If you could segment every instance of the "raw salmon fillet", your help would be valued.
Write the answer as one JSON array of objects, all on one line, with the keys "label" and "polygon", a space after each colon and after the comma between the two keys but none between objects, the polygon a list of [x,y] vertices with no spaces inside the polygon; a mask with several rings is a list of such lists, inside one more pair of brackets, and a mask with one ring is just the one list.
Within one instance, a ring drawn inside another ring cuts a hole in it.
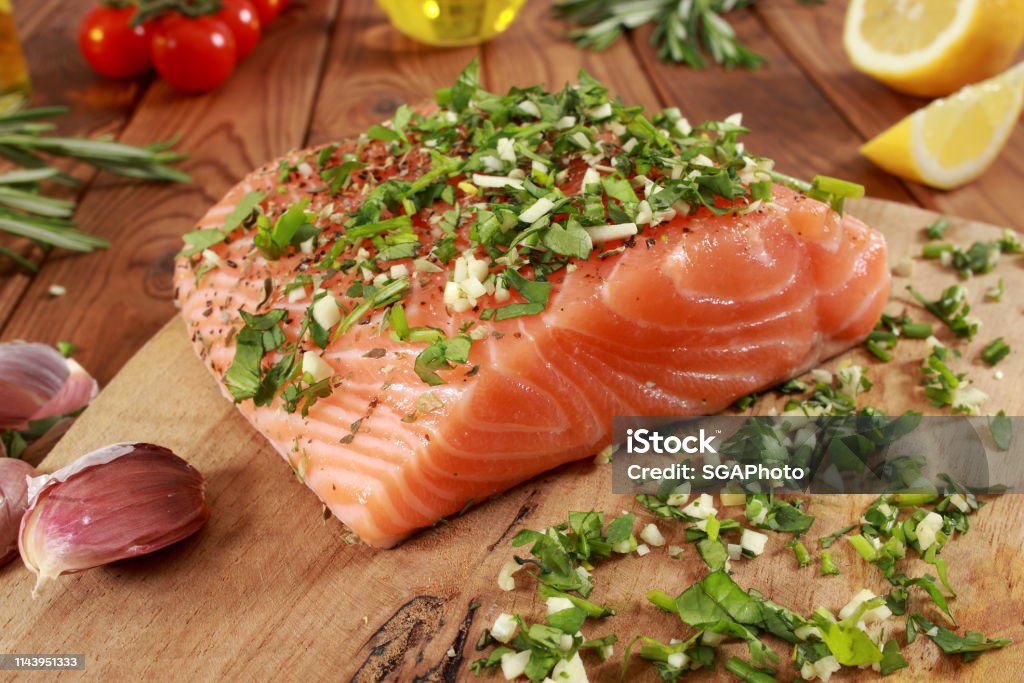
[{"label": "raw salmon fillet", "polygon": [[[283,411],[280,400],[257,408],[251,400],[238,402],[239,410],[270,442],[337,518],[371,546],[390,547],[416,530],[563,463],[591,456],[609,444],[613,415],[700,415],[722,411],[737,398],[793,377],[863,340],[878,320],[891,288],[883,237],[852,216],[840,216],[827,205],[776,184],[772,200],[745,214],[716,215],[706,207],[647,228],[633,238],[602,246],[624,246],[620,253],[591,255],[549,275],[550,298],[544,312],[502,320],[480,320],[480,309],[494,303],[487,295],[473,309],[457,312],[442,299],[453,265],[413,275],[403,304],[410,327],[434,327],[453,337],[470,322],[476,329],[468,363],[441,372],[446,383],[429,387],[415,370],[414,359],[423,346],[393,339],[386,329],[387,308],[376,309],[328,343],[322,355],[333,371],[333,393],[317,401],[306,415]],[[332,246],[329,238],[308,254],[299,249],[270,261],[253,248],[253,234],[242,227],[198,257],[177,260],[176,294],[195,348],[231,400],[223,379],[234,358],[240,313],[287,307],[290,313],[281,328],[294,343],[310,301],[311,286],[290,299],[281,289],[299,273],[329,275],[322,284],[347,311],[357,303],[345,293],[367,273],[318,273],[316,262]],[[318,150],[301,150],[248,176],[207,213],[198,228],[220,228],[239,201],[254,190],[267,193],[263,211],[273,216],[305,196],[324,235],[340,235],[343,221],[359,207],[376,174],[420,178],[429,164],[412,149],[403,163],[393,164],[388,141],[341,143],[333,156],[356,150],[368,165],[346,192],[324,192],[316,170]],[[421,210],[414,230],[428,250],[437,239],[429,217],[447,206]],[[578,168],[561,184],[566,195],[581,191]],[[414,270],[411,258],[391,263]],[[280,168],[296,169],[282,180]],[[469,176],[451,178],[453,188]],[[458,201],[475,201],[470,192]]]}]

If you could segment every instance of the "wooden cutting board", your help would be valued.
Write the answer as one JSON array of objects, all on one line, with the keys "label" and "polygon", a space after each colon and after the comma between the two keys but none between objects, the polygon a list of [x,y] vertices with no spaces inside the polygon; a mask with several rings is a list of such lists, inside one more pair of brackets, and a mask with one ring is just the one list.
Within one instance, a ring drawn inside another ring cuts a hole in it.
[{"label": "wooden cutting board", "polygon": [[[502,592],[494,582],[516,531],[562,522],[568,510],[640,511],[630,497],[611,495],[609,469],[586,461],[542,476],[386,552],[344,542],[346,532],[336,520],[325,521],[317,498],[295,479],[288,466],[222,396],[189,344],[182,321],[176,317],[126,365],[40,467],[47,472],[94,448],[116,441],[150,441],[170,447],[206,474],[212,519],[197,536],[153,555],[62,578],[33,601],[33,577],[17,562],[0,570],[0,653],[85,653],[87,679],[100,679],[440,681],[467,680],[479,633],[503,610],[539,620],[544,613],[532,580],[521,572],[515,592]],[[951,603],[962,628],[1013,638],[1017,643],[964,666],[922,638],[904,651],[912,666],[887,680],[1005,680],[1024,665],[1024,496],[1010,495],[991,500],[973,519],[971,535],[951,543],[943,553],[960,596]],[[819,578],[816,539],[856,521],[871,497],[816,496],[808,503],[817,520],[807,539],[816,564],[799,571],[782,535],[772,535],[765,556],[734,563],[737,581],[805,614],[822,605],[836,612],[861,587],[885,591],[885,582],[842,541],[831,550],[843,574]],[[665,639],[687,636],[684,625],[646,603],[645,592],[654,587],[676,594],[706,573],[691,545],[681,560],[671,560],[662,547],[645,557],[620,558],[597,568],[594,600],[616,606],[618,615],[584,629],[589,637],[618,633],[616,655],[604,666],[592,661],[591,680],[618,680],[625,643],[637,633]],[[1024,344],[1020,304],[1013,299],[1024,287],[1020,256],[990,275],[966,283],[986,327],[965,354],[964,367],[992,397],[985,410],[1024,414],[1018,381],[1024,370],[1024,355],[1016,350],[1000,367],[1008,378],[1000,382],[976,358],[984,343],[1001,334],[1016,348]],[[886,366],[871,362],[871,403],[895,413],[911,408],[928,410],[916,390],[924,344],[903,343],[898,358]],[[920,250],[921,228],[936,215],[893,203],[864,200],[851,210],[886,233],[893,261]],[[955,280],[951,270],[919,262],[912,282],[930,297]],[[947,237],[963,244],[999,236],[993,226],[954,220]],[[1000,304],[979,302],[998,274],[1005,278],[1009,301]],[[656,680],[652,667],[635,660],[627,671],[629,679]],[[658,522],[670,543],[683,545],[681,525]],[[904,307],[904,279],[896,279],[894,310]],[[916,595],[912,607],[946,623]],[[870,671],[838,675],[838,680],[873,679]],[[775,641],[787,679],[788,651]],[[921,562],[907,561],[907,572],[924,573]],[[745,646],[729,645],[726,653],[745,655]],[[870,364],[862,349],[846,355]],[[702,671],[701,680],[719,679]]]}]

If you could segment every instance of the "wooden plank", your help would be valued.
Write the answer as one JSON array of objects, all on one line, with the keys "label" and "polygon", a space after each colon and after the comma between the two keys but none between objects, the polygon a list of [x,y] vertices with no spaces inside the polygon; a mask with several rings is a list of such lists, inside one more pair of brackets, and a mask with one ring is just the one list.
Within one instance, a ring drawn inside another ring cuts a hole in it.
[{"label": "wooden plank", "polygon": [[[915,110],[927,104],[927,100],[901,95],[855,70],[844,53],[841,40],[844,12],[844,3],[827,3],[810,7],[783,0],[766,0],[756,5],[768,28],[795,61],[856,131],[861,140],[870,139]],[[1016,228],[1024,228],[1024,218],[1019,210],[1020,179],[1024,173],[1024,127],[1017,126],[1001,155],[981,178],[962,188],[947,192],[934,190],[915,183],[908,183],[909,192],[923,205],[934,210]]]},{"label": "wooden plank", "polygon": [[[548,474],[473,508],[468,514],[424,531],[392,551],[345,544],[344,531],[335,521],[322,522],[319,501],[297,482],[288,466],[227,402],[191,348],[182,321],[174,319],[139,352],[80,419],[43,465],[50,471],[91,449],[119,440],[152,440],[172,448],[205,473],[212,519],[196,537],[153,555],[62,578],[35,600],[29,598],[33,577],[16,563],[0,570],[0,627],[6,652],[85,652],[88,675],[96,680],[165,678],[168,667],[187,680],[257,679],[308,680],[473,680],[467,664],[478,656],[473,644],[500,612],[519,612],[532,621],[544,618],[533,580],[519,573],[515,592],[501,592],[494,581],[502,565],[516,553],[510,539],[521,528],[541,528],[564,520],[567,510],[639,510],[628,497],[610,494],[609,468],[583,462]],[[951,603],[961,627],[1014,638],[1017,643],[967,665],[941,654],[925,637],[905,649],[912,668],[890,680],[1007,680],[1003,672],[1023,666],[1024,554],[1024,495],[995,499],[972,518],[970,537],[953,541],[943,552],[960,595]],[[644,558],[624,557],[597,567],[593,599],[616,607],[616,617],[586,626],[587,636],[620,635],[615,655],[603,666],[586,654],[592,682],[617,681],[625,645],[633,635],[684,639],[690,631],[648,604],[644,593],[653,586],[676,594],[707,572],[680,527],[658,520],[670,543],[687,546],[682,560],[669,560],[663,547]],[[803,613],[823,605],[836,612],[858,589],[888,590],[877,570],[860,560],[846,542],[831,549],[842,575],[819,579],[814,566],[798,572],[783,535],[771,534],[767,553],[756,560],[735,562],[737,581]],[[918,369],[906,358],[892,366],[873,365],[871,402],[893,413],[923,405],[910,389]],[[904,227],[926,221],[932,214],[900,205],[870,201],[856,205],[855,212],[881,227],[899,254],[922,238]],[[807,547],[817,555],[816,539],[855,521],[870,497],[814,496],[808,510],[817,517]],[[1003,316],[1008,304],[976,307],[990,334],[1005,334],[1014,347],[1024,344],[1020,328]],[[1007,412],[1021,414],[1024,400],[1009,384],[984,384]],[[950,233],[958,242],[998,236],[996,227],[956,221]],[[950,279],[935,263],[923,265],[915,279],[924,291],[936,290]],[[627,680],[655,681],[654,670],[634,657]],[[1004,363],[1008,378],[1024,373],[1024,354],[1012,354]],[[1024,270],[1001,267],[1010,289],[1024,288]],[[875,681],[876,673],[847,671],[837,681]],[[776,642],[783,672],[789,672],[789,649]],[[911,607],[941,621],[918,595]],[[747,657],[744,645],[728,644],[723,654]],[[733,680],[719,668],[717,674],[699,673],[700,680]],[[917,576],[930,568],[912,560],[906,569]],[[729,518],[741,514],[737,508],[725,509]],[[481,681],[502,680],[491,673]]]},{"label": "wooden plank", "polygon": [[327,59],[308,138],[309,144],[320,144],[359,134],[373,124],[389,118],[400,104],[432,101],[436,88],[452,84],[457,74],[480,52],[477,47],[439,48],[418,43],[406,37],[389,24],[383,10],[374,2],[344,2]]},{"label": "wooden plank", "polygon": [[[58,255],[32,284],[1,336],[6,339],[23,338],[52,343],[65,338],[81,348],[78,358],[102,383],[110,379],[131,355],[173,315],[171,276],[173,255],[181,248],[181,237],[218,197],[251,169],[303,142],[337,2],[313,3],[285,12],[268,31],[259,47],[220,90],[198,97],[179,95],[165,83],[157,82],[146,94],[123,135],[123,141],[139,144],[181,133],[179,148],[192,155],[183,167],[195,180],[188,186],[142,185],[103,175],[82,201],[78,214],[82,228],[111,240],[112,248],[84,259]],[[46,289],[55,282],[67,287],[67,296],[49,299]]]},{"label": "wooden plank", "polygon": [[[31,3],[19,2],[14,4],[14,15],[31,74],[33,89],[32,106],[71,105],[71,110],[67,114],[54,120],[61,135],[77,135],[119,134],[148,84],[148,79],[133,81],[110,81],[95,74],[82,59],[76,47],[77,27],[81,17],[93,3],[88,0],[73,0],[69,2],[51,1]],[[8,259],[0,257],[0,330],[4,326],[34,276]],[[79,188],[50,187],[48,193],[70,199],[78,199],[86,192],[95,173],[81,165],[60,162],[59,166],[83,180]],[[0,244],[39,264],[45,260],[44,251],[30,241],[0,234]]]},{"label": "wooden plank", "polygon": [[876,168],[856,153],[861,139],[765,30],[757,15],[746,10],[728,14],[742,43],[767,58],[767,63],[755,72],[742,69],[726,70],[714,64],[700,71],[660,61],[649,41],[650,29],[638,30],[631,38],[666,105],[678,106],[693,124],[708,119],[719,120],[735,112],[744,113],[743,124],[753,131],[747,138],[747,148],[753,153],[775,159],[777,170],[797,177],[808,178],[820,174],[843,178],[865,185],[869,196],[905,202],[914,202],[901,183]]}]

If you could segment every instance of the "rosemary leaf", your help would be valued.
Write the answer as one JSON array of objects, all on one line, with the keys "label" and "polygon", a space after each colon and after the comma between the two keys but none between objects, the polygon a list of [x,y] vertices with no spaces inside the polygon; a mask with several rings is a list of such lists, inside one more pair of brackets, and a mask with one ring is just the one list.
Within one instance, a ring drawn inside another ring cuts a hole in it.
[{"label": "rosemary leaf", "polygon": [[752,5],[756,0],[564,0],[553,5],[557,16],[581,27],[568,34],[582,47],[601,50],[612,44],[626,31],[647,24],[654,24],[651,40],[662,60],[685,64],[693,68],[703,68],[706,64],[705,54],[727,68],[757,68],[764,58],[740,44],[733,28],[723,15],[731,11]]},{"label": "rosemary leaf", "polygon": [[[71,220],[76,207],[75,202],[45,195],[43,181],[73,186],[79,182],[69,174],[50,165],[49,157],[70,158],[110,173],[140,180],[187,183],[190,176],[170,165],[184,159],[185,155],[172,151],[175,139],[137,146],[117,142],[107,137],[92,139],[48,135],[56,128],[45,120],[67,112],[62,106],[19,111],[0,116],[0,158],[20,167],[0,174],[0,231],[32,240],[46,249],[54,247],[83,252],[110,246],[105,239],[79,231]],[[28,270],[37,271],[36,266],[11,249],[0,247],[0,256],[6,256]]]}]

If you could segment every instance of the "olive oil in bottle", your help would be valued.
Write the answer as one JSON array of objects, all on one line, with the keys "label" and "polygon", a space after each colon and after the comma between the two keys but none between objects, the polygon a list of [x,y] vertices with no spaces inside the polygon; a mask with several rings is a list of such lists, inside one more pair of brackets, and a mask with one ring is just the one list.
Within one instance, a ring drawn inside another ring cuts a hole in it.
[{"label": "olive oil in bottle", "polygon": [[28,100],[30,93],[30,82],[24,58],[16,32],[12,14],[11,0],[0,0],[0,115],[18,108]]},{"label": "olive oil in bottle", "polygon": [[515,18],[525,0],[377,0],[381,7],[385,10],[394,26],[411,38],[429,44],[443,46],[455,46],[481,43],[503,32]]}]

